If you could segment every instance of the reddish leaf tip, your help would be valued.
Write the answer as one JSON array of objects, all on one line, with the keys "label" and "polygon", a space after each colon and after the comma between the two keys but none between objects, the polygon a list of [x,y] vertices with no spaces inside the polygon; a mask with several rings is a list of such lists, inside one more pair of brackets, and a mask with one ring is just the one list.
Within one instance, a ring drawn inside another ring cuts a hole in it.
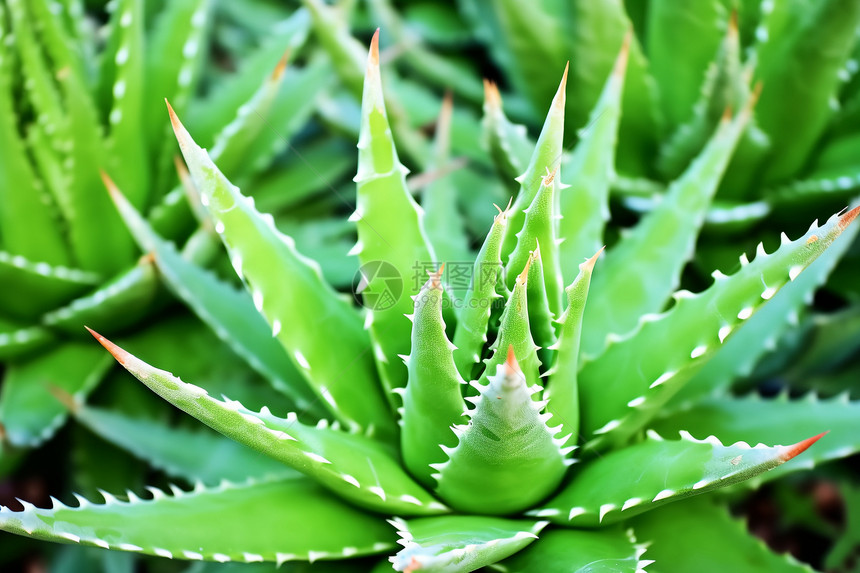
[{"label": "reddish leaf tip", "polygon": [[100,169],[100,176],[105,187],[114,201],[115,201],[122,197],[121,193],[114,182],[110,177],[104,170]]},{"label": "reddish leaf tip", "polygon": [[840,230],[843,230],[855,220],[860,212],[860,206],[859,206],[852,209],[840,217],[838,224]]},{"label": "reddish leaf tip", "polygon": [[805,451],[829,432],[829,430],[801,441],[793,445],[784,447],[780,457],[784,461],[790,460]]},{"label": "reddish leaf tip", "polygon": [[613,68],[613,74],[617,77],[623,77],[625,74],[628,62],[629,56],[630,45],[633,33],[631,28],[628,28],[627,32],[626,32],[620,49]]},{"label": "reddish leaf tip", "polygon": [[113,356],[121,365],[125,365],[125,361],[128,355],[128,353],[124,350],[92,329],[87,326],[85,327],[89,332],[104,348],[110,352]]},{"label": "reddish leaf tip", "polygon": [[274,82],[280,81],[284,75],[291,55],[291,50],[287,48],[280,59],[273,72],[270,79]]},{"label": "reddish leaf tip", "polygon": [[379,65],[379,33],[381,29],[377,28],[373,35],[371,42],[369,54],[369,64],[378,67]]},{"label": "reddish leaf tip", "polygon": [[71,412],[75,412],[78,408],[79,405],[74,396],[62,388],[53,384],[47,384],[47,389],[62,406]]}]

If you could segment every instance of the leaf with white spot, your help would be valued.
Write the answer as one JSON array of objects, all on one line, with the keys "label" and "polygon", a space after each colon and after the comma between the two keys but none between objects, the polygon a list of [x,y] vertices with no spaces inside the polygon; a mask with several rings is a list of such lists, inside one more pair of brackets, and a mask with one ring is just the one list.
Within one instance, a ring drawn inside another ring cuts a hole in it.
[{"label": "leaf with white spot", "polygon": [[[260,214],[254,207],[252,200],[244,196],[217,168],[204,150],[197,146],[172,111],[171,120],[192,177],[227,249],[234,267],[246,282],[255,305],[267,320],[274,333],[318,397],[339,412],[337,417],[353,426],[366,429],[372,426],[382,433],[393,432],[393,420],[387,404],[380,391],[373,362],[370,338],[364,329],[359,314],[323,279],[318,264],[298,253],[292,239],[278,231],[271,216]],[[332,352],[330,346],[334,332],[337,336],[338,352]]]},{"label": "leaf with white spot", "polygon": [[652,426],[663,435],[670,435],[683,429],[698,437],[715,436],[725,443],[740,441],[751,443],[801,440],[807,436],[826,431],[828,437],[795,463],[782,466],[755,479],[755,483],[776,478],[785,473],[807,468],[831,460],[853,455],[860,451],[860,401],[849,402],[847,393],[824,401],[812,393],[802,398],[790,399],[785,393],[775,398],[767,399],[754,395],[743,397],[722,396],[706,398],[696,404],[656,420]]},{"label": "leaf with white spot", "polygon": [[324,423],[312,426],[300,422],[295,413],[282,418],[273,415],[265,408],[258,412],[247,409],[241,403],[226,398],[219,400],[209,396],[204,389],[182,381],[168,372],[154,368],[99,335],[93,333],[102,345],[110,351],[120,364],[162,398],[227,436],[307,474],[339,495],[359,505],[383,512],[405,515],[429,515],[447,512],[447,508],[432,497],[411,478],[401,466],[392,448],[381,442],[359,434],[341,431]]},{"label": "leaf with white spot", "polygon": [[433,466],[437,483],[436,490],[441,497],[462,511],[490,514],[508,514],[522,510],[543,499],[558,487],[570,462],[564,458],[569,451],[563,447],[566,440],[559,435],[560,426],[548,427],[550,415],[543,412],[545,403],[533,399],[540,387],[529,385],[514,356],[514,349],[510,346],[506,362],[498,367],[496,374],[489,376],[487,384],[472,383],[479,396],[466,398],[476,406],[467,412],[469,424],[452,427],[458,438],[456,446],[443,448],[449,459]]},{"label": "leaf with white spot", "polygon": [[[761,246],[754,260],[743,264],[740,270],[730,277],[716,275],[714,283],[698,296],[682,290],[675,294],[676,304],[663,315],[645,315],[640,321],[638,329],[628,336],[612,343],[601,357],[584,365],[579,376],[582,424],[591,448],[604,448],[624,441],[644,425],[714,355],[721,344],[784,286],[795,278],[833,243],[860,213],[860,206],[846,213],[834,215],[822,227],[815,224],[801,237],[794,241],[786,241],[774,252],[768,255]],[[654,341],[660,341],[661,352],[654,353]]]},{"label": "leaf with white spot", "polygon": [[821,438],[821,434],[788,446],[767,446],[760,444],[753,447],[743,442],[727,446],[715,438],[697,440],[682,432],[680,440],[665,440],[653,433],[643,442],[605,454],[577,467],[581,468],[559,494],[527,514],[546,518],[555,523],[589,527],[617,522],[676,500],[741,482],[780,465],[803,452]]},{"label": "leaf with white spot", "polygon": [[189,493],[174,488],[174,496],[152,488],[153,499],[141,499],[133,495],[128,502],[119,501],[109,494],[105,494],[105,504],[96,504],[79,497],[80,507],[69,507],[55,502],[53,509],[41,509],[27,503],[22,512],[0,507],[0,529],[16,534],[53,541],[66,542],[189,560],[254,562],[259,561],[279,562],[375,554],[394,548],[394,536],[389,526],[377,517],[360,511],[336,499],[309,480],[296,478],[235,484],[227,482],[211,489],[201,485]]},{"label": "leaf with white spot", "polygon": [[240,482],[250,478],[259,478],[292,474],[291,469],[275,460],[204,428],[197,430],[167,427],[162,420],[130,416],[122,413],[81,404],[71,407],[74,419],[105,440],[112,443],[170,475],[185,479],[191,482],[201,481],[206,484],[217,484],[223,479],[233,482]]},{"label": "leaf with white spot", "polygon": [[535,541],[547,522],[508,519],[483,516],[440,516],[406,521],[396,520],[392,521],[401,536],[400,544],[404,546],[391,560],[396,571],[425,571],[429,573],[466,573],[497,562],[517,552]]},{"label": "leaf with white spot", "polygon": [[159,237],[107,177],[105,183],[127,226],[143,250],[152,253],[161,277],[175,294],[181,299],[226,343],[267,379],[277,389],[294,401],[297,408],[310,413],[332,412],[337,415],[337,409],[327,409],[328,402],[318,400],[287,355],[283,347],[273,335],[272,329],[255,309],[250,296],[244,291],[238,291],[209,272],[182,257],[172,244]]}]

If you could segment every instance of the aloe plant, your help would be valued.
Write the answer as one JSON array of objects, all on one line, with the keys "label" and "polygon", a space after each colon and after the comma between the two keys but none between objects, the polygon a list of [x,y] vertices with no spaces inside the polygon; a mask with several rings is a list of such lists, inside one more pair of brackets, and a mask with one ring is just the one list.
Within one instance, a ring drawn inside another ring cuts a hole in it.
[{"label": "aloe plant", "polygon": [[[758,482],[804,466],[790,460],[803,452],[807,465],[857,452],[856,404],[843,400],[799,404],[790,400],[760,400],[753,406],[729,396],[701,398],[709,379],[734,378],[746,349],[734,343],[768,328],[767,313],[794,312],[835,264],[857,231],[858,207],[839,213],[769,253],[762,247],[731,276],[715,273],[713,283],[697,295],[676,288],[722,176],[749,125],[757,93],[747,91],[741,106],[725,112],[699,155],[670,186],[663,200],[602,255],[607,185],[564,186],[611,168],[629,48],[624,44],[592,115],[607,118],[584,136],[568,162],[562,158],[566,76],[561,81],[511,207],[499,211],[473,264],[472,281],[451,324],[442,313],[451,303],[444,264],[429,237],[438,237],[407,188],[385,110],[376,34],[371,44],[363,86],[355,222],[363,307],[353,306],[328,284],[316,264],[230,181],[170,110],[171,121],[201,202],[250,295],[243,297],[178,254],[112,181],[106,181],[120,214],[172,290],[257,366],[288,357],[301,376],[286,382],[306,406],[289,413],[252,408],[150,365],[95,331],[91,332],[122,366],[161,397],[247,448],[225,453],[232,476],[216,485],[201,478],[192,491],[150,488],[145,500],[130,491],[122,500],[105,492],[101,505],[79,497],[78,504],[0,510],[0,528],[18,535],[181,559],[229,562],[355,560],[354,569],[375,567],[363,557],[381,555],[377,570],[471,571],[484,567],[507,571],[563,571],[610,565],[620,571],[663,570],[802,571],[804,566],[764,549],[730,520],[713,495],[684,500],[726,486]],[[174,446],[191,451],[200,446],[174,431],[170,443],[130,445],[164,461]],[[71,395],[67,405],[89,423],[118,424]],[[409,282],[429,265],[430,276]]]},{"label": "aloe plant", "polygon": [[[32,448],[46,442],[66,420],[66,411],[49,393],[43,382],[55,383],[71,394],[92,392],[110,367],[79,338],[82,322],[117,334],[156,323],[156,313],[170,303],[151,258],[139,256],[133,239],[105,193],[100,170],[117,179],[133,202],[162,234],[184,245],[185,254],[205,266],[217,258],[218,242],[211,230],[202,230],[191,236],[196,224],[175,171],[173,157],[178,151],[167,126],[158,120],[165,95],[182,111],[193,107],[199,114],[192,122],[231,176],[243,181],[258,174],[310,116],[312,97],[329,83],[326,63],[287,68],[289,49],[298,49],[307,37],[310,21],[303,11],[274,29],[269,40],[240,61],[240,74],[233,80],[204,75],[217,13],[210,0],[181,0],[152,9],[139,0],[111,2],[103,28],[104,46],[96,42],[97,19],[78,2],[12,1],[0,6],[0,238],[0,358],[3,362],[0,418],[3,429],[3,457],[14,457],[19,448]],[[293,79],[297,90],[280,90],[284,75]],[[203,79],[215,89],[202,98]]]}]

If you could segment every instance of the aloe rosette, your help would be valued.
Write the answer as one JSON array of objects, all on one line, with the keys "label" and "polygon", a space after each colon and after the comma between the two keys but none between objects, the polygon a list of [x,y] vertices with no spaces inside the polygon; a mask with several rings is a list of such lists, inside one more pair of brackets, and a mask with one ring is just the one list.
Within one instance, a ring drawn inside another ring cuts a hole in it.
[{"label": "aloe rosette", "polygon": [[[762,246],[730,276],[715,272],[713,284],[698,294],[676,289],[720,180],[750,123],[757,92],[747,89],[742,104],[723,113],[702,151],[637,226],[602,253],[608,186],[576,183],[612,168],[629,47],[623,46],[592,115],[606,118],[585,134],[570,158],[563,153],[565,73],[510,208],[499,211],[476,257],[470,288],[456,299],[447,292],[444,261],[437,257],[420,208],[409,192],[393,140],[382,92],[377,35],[371,45],[363,87],[355,224],[359,241],[353,250],[365,270],[387,264],[396,274],[363,273],[364,309],[354,306],[325,281],[318,265],[231,183],[170,110],[174,130],[200,199],[249,294],[243,298],[180,256],[112,182],[108,182],[119,213],[173,290],[215,329],[226,331],[253,364],[273,359],[273,340],[301,375],[288,383],[307,405],[289,413],[247,407],[150,365],[94,331],[94,336],[124,367],[160,397],[249,449],[226,451],[232,474],[218,484],[200,478],[192,491],[150,489],[147,496],[106,494],[101,505],[80,498],[77,505],[0,510],[0,528],[21,535],[179,559],[251,562],[355,559],[354,568],[442,571],[569,571],[609,565],[615,571],[762,571],[801,571],[809,569],[756,543],[708,496],[685,500],[722,487],[765,480],[802,465],[788,462],[803,451],[809,464],[858,452],[856,405],[846,400],[812,401],[809,408],[790,400],[741,399],[712,392],[708,380],[735,377],[744,351],[732,343],[768,326],[759,316],[795,312],[833,266],[856,233],[857,208],[837,214],[769,253]],[[69,406],[90,423],[111,423],[105,415],[74,399]],[[499,99],[489,98],[488,121],[504,129]],[[396,275],[404,292],[382,297]],[[430,274],[410,286],[415,269],[430,266]],[[460,307],[450,318],[442,312],[456,301]],[[177,443],[194,447],[176,432]]]}]

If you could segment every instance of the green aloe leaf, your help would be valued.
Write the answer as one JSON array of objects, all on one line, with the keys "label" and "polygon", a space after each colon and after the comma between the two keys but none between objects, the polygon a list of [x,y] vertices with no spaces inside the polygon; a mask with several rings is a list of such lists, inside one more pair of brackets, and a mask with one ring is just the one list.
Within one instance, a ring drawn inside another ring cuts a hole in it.
[{"label": "green aloe leaf", "polygon": [[[717,272],[712,286],[697,296],[683,290],[675,294],[675,306],[663,314],[644,316],[635,332],[614,342],[600,358],[583,366],[579,378],[584,431],[595,437],[588,447],[604,447],[610,443],[619,443],[634,433],[706,363],[728,337],[748,320],[784,286],[795,279],[838,238],[860,212],[860,206],[847,213],[834,215],[820,228],[816,221],[806,234],[794,241],[784,236],[780,248],[768,255],[761,245],[753,262],[745,260],[740,270],[729,278]],[[665,350],[656,361],[651,360],[654,340],[661,340]],[[612,395],[614,400],[607,400],[606,395]]]},{"label": "green aloe leaf", "polygon": [[239,483],[249,478],[261,478],[292,473],[290,469],[279,462],[210,431],[171,428],[165,425],[164,421],[132,416],[110,410],[92,407],[72,400],[69,405],[74,419],[102,438],[172,476],[195,482],[199,481],[213,486],[223,480]]},{"label": "green aloe leaf", "polygon": [[[384,434],[390,432],[393,425],[387,406],[379,391],[370,351],[370,342],[357,312],[324,281],[317,263],[298,253],[293,240],[276,229],[270,215],[264,216],[255,209],[253,202],[232,185],[214,164],[206,152],[195,144],[176,116],[171,115],[175,131],[195,184],[202,194],[202,201],[215,221],[215,229],[227,247],[234,269],[246,282],[257,310],[267,319],[272,330],[320,399],[325,400],[341,420],[353,426],[364,428],[373,427]],[[340,351],[336,354],[329,351],[329,332],[337,332]],[[282,285],[291,285],[286,292]]]},{"label": "green aloe leaf", "polygon": [[851,246],[860,229],[860,225],[852,225],[843,231],[843,239],[835,243],[820,256],[802,273],[782,289],[771,301],[749,319],[736,335],[726,340],[713,357],[672,400],[670,406],[691,402],[708,394],[726,389],[735,378],[749,375],[757,363],[790,327],[797,322],[800,309],[810,301],[816,289],[821,286]]},{"label": "green aloe leaf", "polygon": [[109,280],[101,283],[99,287],[45,314],[42,318],[42,323],[54,329],[60,330],[76,335],[80,334],[82,324],[113,331],[129,326],[151,313],[167,296],[158,279],[157,271],[151,258],[143,257],[134,265]]},{"label": "green aloe leaf", "polygon": [[573,448],[563,448],[568,436],[559,438],[560,426],[548,427],[551,415],[543,413],[546,403],[533,399],[540,387],[529,386],[514,356],[513,347],[509,347],[506,362],[499,366],[495,375],[490,375],[486,385],[472,383],[479,395],[467,398],[476,407],[466,412],[469,424],[453,426],[458,442],[454,447],[443,446],[442,450],[449,458],[443,462],[431,465],[437,471],[432,476],[437,482],[436,490],[442,498],[462,510],[493,514],[508,514],[525,508],[544,498],[558,486],[571,462],[565,457]]},{"label": "green aloe leaf", "polygon": [[812,392],[805,397],[790,399],[786,393],[775,398],[767,399],[754,395],[743,397],[722,396],[706,398],[699,402],[655,422],[652,426],[663,435],[671,435],[680,430],[685,430],[696,436],[702,437],[712,435],[724,442],[744,441],[750,443],[772,443],[780,440],[793,441],[819,432],[828,431],[827,438],[812,450],[799,462],[785,466],[756,478],[756,482],[764,480],[771,480],[787,472],[809,468],[829,460],[850,456],[860,451],[860,436],[857,431],[860,414],[860,402],[850,402],[847,393],[827,400],[820,399]]},{"label": "green aloe leaf", "polygon": [[305,479],[282,479],[267,481],[249,481],[243,484],[224,483],[216,487],[197,486],[191,493],[173,488],[173,496],[151,487],[152,499],[142,499],[132,494],[126,502],[104,492],[105,504],[95,504],[80,497],[78,507],[70,507],[56,501],[52,509],[40,509],[26,503],[23,511],[15,512],[5,508],[0,509],[0,530],[53,541],[68,542],[167,557],[224,562],[286,561],[358,556],[378,553],[394,547],[393,535],[388,525],[374,516],[359,511],[333,498],[322,489]]},{"label": "green aloe leaf", "polygon": [[51,265],[42,261],[32,261],[21,255],[14,255],[0,250],[0,281],[7,293],[18,293],[18,296],[0,296],[0,312],[6,315],[27,319],[36,318],[42,313],[68,301],[86,292],[99,283],[101,278],[98,274],[68,267]]},{"label": "green aloe leaf", "polygon": [[[377,32],[373,39],[367,61],[359,141],[358,172],[354,179],[357,185],[357,207],[351,218],[356,224],[359,239],[350,254],[357,254],[364,269],[363,293],[367,314],[366,325],[370,330],[374,345],[373,354],[378,364],[384,388],[389,391],[404,386],[407,378],[405,368],[397,356],[409,353],[410,325],[403,315],[412,313],[411,295],[417,293],[423,280],[421,269],[433,264],[435,257],[424,230],[423,214],[407,188],[405,180],[406,169],[400,162],[394,144],[383,97],[380,73]],[[390,271],[394,271],[400,277],[401,293],[390,292],[392,278]],[[374,303],[371,295],[388,294]],[[379,266],[383,272],[372,272]]]},{"label": "green aloe leaf", "polygon": [[484,80],[484,97],[482,127],[482,137],[483,145],[490,155],[499,173],[505,182],[513,180],[526,171],[529,160],[535,147],[534,142],[529,140],[527,130],[524,125],[512,123],[507,117],[503,111],[501,95],[497,86],[488,80]]},{"label": "green aloe leaf", "polygon": [[37,446],[51,437],[64,422],[68,413],[65,407],[50,394],[49,386],[56,386],[73,395],[84,397],[98,384],[111,366],[110,360],[90,344],[79,342],[65,342],[26,361],[7,366],[0,395],[0,422],[3,426],[7,442],[17,446]]},{"label": "green aloe leaf", "polygon": [[380,511],[405,515],[426,515],[446,512],[447,508],[434,499],[407,475],[394,456],[392,449],[380,442],[359,434],[343,432],[322,421],[315,427],[301,423],[293,412],[285,418],[275,416],[265,407],[259,412],[249,410],[236,401],[227,398],[220,400],[211,397],[204,389],[184,382],[167,372],[152,367],[99,335],[93,333],[102,345],[110,351],[121,365],[161,397],[232,439],[264,453],[314,478],[323,485],[355,503]]},{"label": "green aloe leaf", "polygon": [[609,199],[610,185],[614,177],[614,164],[621,110],[621,100],[627,63],[630,37],[623,45],[594,109],[579,134],[580,140],[572,155],[563,163],[561,173],[562,188],[559,198],[559,211],[560,217],[558,234],[561,241],[558,247],[561,268],[565,285],[569,283],[577,276],[582,260],[591,256],[604,245],[604,230],[609,217]]},{"label": "green aloe leaf", "polygon": [[599,355],[603,349],[609,334],[624,335],[636,327],[637,321],[643,314],[659,312],[680,281],[680,274],[684,264],[694,251],[695,241],[720,178],[751,115],[751,108],[747,107],[732,120],[724,118],[708,145],[682,176],[674,182],[658,206],[609,252],[594,280],[595,296],[586,309],[583,326],[590,336],[584,340],[583,352],[593,357]]},{"label": "green aloe leaf", "polygon": [[[860,5],[850,0],[826,0],[799,11],[794,2],[776,2],[768,6],[771,10],[763,23],[756,49],[758,56],[756,76],[764,85],[756,116],[759,124],[773,142],[765,176],[769,182],[792,175],[799,170],[826,126],[828,119],[832,113],[829,102],[839,83],[839,74],[851,52],[856,39],[856,29],[860,20]],[[804,109],[805,113],[799,118],[796,114],[796,109]]]},{"label": "green aloe leaf", "polygon": [[430,573],[466,573],[497,562],[528,546],[536,540],[541,530],[548,524],[544,521],[527,521],[481,516],[440,516],[405,521],[396,519],[390,522],[396,527],[401,538],[399,543],[404,546],[396,555],[390,558],[395,571],[426,571]]},{"label": "green aloe leaf", "polygon": [[465,379],[472,380],[473,371],[480,360],[482,349],[487,340],[488,327],[494,301],[501,299],[501,295],[496,292],[496,288],[502,278],[501,250],[509,212],[499,209],[499,214],[495,217],[491,228],[475,260],[472,272],[472,280],[463,301],[463,308],[456,326],[453,342],[455,346],[454,359],[461,376]]},{"label": "green aloe leaf", "polygon": [[120,212],[142,249],[151,252],[162,279],[166,281],[173,292],[180,298],[226,343],[256,370],[270,381],[274,387],[292,399],[297,407],[307,412],[322,413],[326,403],[319,404],[310,388],[305,384],[300,375],[262,316],[255,309],[251,298],[245,291],[238,291],[209,272],[195,265],[181,256],[171,244],[158,236],[148,224],[123,196],[110,180],[106,178],[105,182]]},{"label": "green aloe leaf", "polygon": [[687,573],[691,571],[699,571],[703,573],[721,573],[728,570],[739,573],[757,573],[763,571],[778,573],[813,573],[811,567],[799,563],[788,555],[777,555],[760,540],[748,533],[744,524],[732,518],[724,508],[719,507],[708,498],[697,498],[656,510],[635,519],[631,524],[639,540],[649,543],[648,557],[654,559],[662,573]]},{"label": "green aloe leaf", "polygon": [[645,568],[654,560],[641,558],[646,553],[647,543],[638,543],[632,530],[624,530],[618,526],[597,531],[553,529],[542,533],[539,540],[499,565],[500,570],[510,573],[529,573],[535,571],[550,573],[644,573]]},{"label": "green aloe leaf", "polygon": [[594,256],[579,265],[580,272],[570,286],[566,288],[567,304],[565,310],[558,320],[558,341],[548,349],[554,352],[555,358],[552,366],[546,373],[547,380],[543,396],[548,402],[547,409],[562,425],[561,435],[572,435],[575,442],[579,436],[580,405],[577,379],[582,331],[582,320],[590,285],[591,277],[595,262],[602,251],[598,251]]},{"label": "green aloe leaf", "polygon": [[456,437],[449,427],[465,422],[465,405],[461,392],[465,382],[457,371],[452,353],[453,345],[447,340],[442,313],[443,291],[441,282],[442,268],[433,274],[416,297],[412,333],[412,347],[410,355],[405,358],[409,375],[406,387],[400,392],[403,398],[401,429],[401,452],[405,464],[412,474],[428,487],[433,485],[431,463],[443,462],[446,456],[440,446],[450,447],[456,444]]},{"label": "green aloe leaf", "polygon": [[[726,446],[713,436],[699,441],[683,431],[680,440],[665,440],[655,433],[651,432],[645,441],[589,460],[558,495],[546,502],[543,508],[527,512],[527,514],[546,518],[557,523],[594,527],[604,523],[613,523],[679,499],[699,494],[746,480],[782,464],[803,452],[823,436],[823,433],[789,446],[751,446],[744,442]],[[635,480],[612,479],[618,475],[635,475]]]}]

